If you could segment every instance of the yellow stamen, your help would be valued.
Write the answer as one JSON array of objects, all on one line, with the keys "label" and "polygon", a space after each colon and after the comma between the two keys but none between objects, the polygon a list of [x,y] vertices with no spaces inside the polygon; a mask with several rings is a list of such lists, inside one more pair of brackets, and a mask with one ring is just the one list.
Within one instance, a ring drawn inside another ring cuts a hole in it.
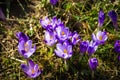
[{"label": "yellow stamen", "polygon": [[50,35],[50,39],[53,39],[52,35],[51,37]]},{"label": "yellow stamen", "polygon": [[62,30],[62,35],[64,35],[65,34]]},{"label": "yellow stamen", "polygon": [[49,26],[50,22],[50,20],[48,23]]},{"label": "yellow stamen", "polygon": [[33,70],[32,68],[32,74],[36,73],[35,72],[34,68]]},{"label": "yellow stamen", "polygon": [[63,50],[63,51],[66,55],[68,53],[66,49]]},{"label": "yellow stamen", "polygon": [[102,40],[104,38],[101,36],[100,35],[99,40]]},{"label": "yellow stamen", "polygon": [[28,44],[26,43],[24,44],[25,48],[26,53],[28,50]]}]

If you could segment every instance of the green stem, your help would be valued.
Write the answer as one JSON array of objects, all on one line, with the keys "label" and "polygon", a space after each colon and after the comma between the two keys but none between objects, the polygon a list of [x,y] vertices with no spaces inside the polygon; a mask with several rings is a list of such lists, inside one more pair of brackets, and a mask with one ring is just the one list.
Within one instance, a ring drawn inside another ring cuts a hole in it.
[{"label": "green stem", "polygon": [[94,79],[94,70],[92,70],[92,80]]},{"label": "green stem", "polygon": [[65,58],[64,61],[64,65],[66,72],[68,70],[68,66]]}]

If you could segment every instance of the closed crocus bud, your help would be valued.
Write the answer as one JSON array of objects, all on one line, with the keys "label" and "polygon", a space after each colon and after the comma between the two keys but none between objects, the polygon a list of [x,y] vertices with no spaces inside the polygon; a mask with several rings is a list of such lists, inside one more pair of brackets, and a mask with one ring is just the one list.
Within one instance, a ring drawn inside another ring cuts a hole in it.
[{"label": "closed crocus bud", "polygon": [[91,56],[94,52],[95,54],[96,49],[97,51],[98,45],[95,43],[97,42],[91,41],[89,44],[87,51],[89,56]]},{"label": "closed crocus bud", "polygon": [[28,63],[28,65],[24,64],[21,64],[21,68],[26,75],[31,78],[35,78],[39,76],[40,75],[42,70],[39,69],[38,64],[36,64],[31,60],[29,60]]},{"label": "closed crocus bud", "polygon": [[105,15],[102,9],[100,9],[98,16],[98,26],[100,27],[104,24],[105,16]]},{"label": "closed crocus bud", "polygon": [[113,22],[113,26],[114,26],[116,30],[118,30],[117,17],[117,13],[113,10],[112,10],[108,12],[108,15],[112,22]]},{"label": "closed crocus bud", "polygon": [[82,41],[80,44],[80,48],[79,46],[80,50],[80,52],[83,56],[84,53],[86,53],[89,43],[89,41]]},{"label": "closed crocus bud", "polygon": [[116,40],[115,44],[114,45],[114,49],[116,53],[120,53],[120,40]]},{"label": "closed crocus bud", "polygon": [[96,69],[98,65],[98,61],[97,58],[90,58],[88,62],[89,64],[89,66],[91,70],[95,70]]}]

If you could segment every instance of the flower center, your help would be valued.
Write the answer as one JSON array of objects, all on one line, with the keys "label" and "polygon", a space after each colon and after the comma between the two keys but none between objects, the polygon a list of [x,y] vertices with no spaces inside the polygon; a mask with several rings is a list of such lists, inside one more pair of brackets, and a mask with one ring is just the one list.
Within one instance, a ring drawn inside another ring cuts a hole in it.
[{"label": "flower center", "polygon": [[99,40],[102,40],[104,38],[101,36],[100,35]]},{"label": "flower center", "polygon": [[48,26],[50,23],[50,21],[48,21]]},{"label": "flower center", "polygon": [[64,35],[65,33],[63,30],[61,34]]},{"label": "flower center", "polygon": [[32,72],[33,75],[35,72],[35,70],[33,68],[31,72]]},{"label": "flower center", "polygon": [[50,39],[53,39],[52,35],[51,37],[50,35]]},{"label": "flower center", "polygon": [[30,46],[26,43],[24,44],[25,48],[25,51],[28,52],[28,46]]},{"label": "flower center", "polygon": [[66,49],[63,50],[63,51],[66,55],[68,53]]}]

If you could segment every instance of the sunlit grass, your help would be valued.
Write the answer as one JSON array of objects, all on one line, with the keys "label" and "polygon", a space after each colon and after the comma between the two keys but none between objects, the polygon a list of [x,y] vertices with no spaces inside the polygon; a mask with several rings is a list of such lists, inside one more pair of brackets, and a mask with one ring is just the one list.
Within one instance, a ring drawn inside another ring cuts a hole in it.
[{"label": "sunlit grass", "polygon": [[[107,31],[108,36],[108,40],[106,41],[104,45],[100,45],[97,50],[92,57],[94,57],[98,58],[99,64],[95,72],[95,80],[116,80],[120,78],[119,73],[120,75],[120,65],[118,59],[118,54],[114,52],[114,45],[115,41],[120,39],[120,35],[116,35],[116,32],[114,28],[110,19],[109,18],[107,13],[111,10],[115,10],[117,12],[118,16],[118,25],[120,25],[120,11],[119,13],[120,7],[120,2],[119,0],[115,0],[115,2],[111,2],[111,0],[104,0],[100,1],[96,0],[93,2],[90,0],[59,0],[59,2],[54,6],[49,3],[49,0],[48,1],[44,0],[39,0],[35,1],[29,1],[32,3],[28,3],[30,10],[32,5],[33,12],[29,11],[27,11],[26,15],[22,15],[23,17],[24,18],[20,18],[16,16],[12,15],[12,11],[14,11],[14,8],[11,8],[10,14],[10,18],[5,22],[0,22],[0,75],[0,79],[3,80],[29,80],[31,79],[26,77],[22,71],[20,67],[21,62],[17,60],[16,59],[18,59],[24,61],[26,60],[20,55],[19,54],[17,50],[18,41],[16,37],[16,32],[22,31],[23,32],[29,36],[32,41],[36,44],[37,48],[36,52],[29,58],[39,65],[40,69],[44,70],[43,71],[41,75],[34,80],[54,80],[69,80],[67,79],[74,80],[90,80],[92,79],[91,75],[91,71],[88,64],[88,58],[87,54],[86,54],[82,56],[80,54],[79,47],[77,44],[74,49],[73,48],[74,53],[72,57],[66,61],[68,67],[67,71],[65,67],[67,65],[65,64],[64,59],[57,57],[54,53],[54,48],[50,47],[47,46],[44,41],[44,30],[40,24],[39,19],[45,16],[47,16],[51,19],[54,15],[55,16],[59,19],[61,19],[67,27],[69,27],[71,31],[77,31],[80,35],[83,41],[84,40],[90,40],[92,39],[91,34],[97,30],[98,22],[98,13],[100,8],[102,8],[105,13],[106,18],[104,23],[101,29]],[[24,4],[21,5],[24,9],[26,13],[26,9],[24,8]],[[19,13],[15,12],[17,13],[15,14],[21,14]],[[14,60],[12,57],[16,58]],[[120,32],[117,33],[120,34]]]}]

